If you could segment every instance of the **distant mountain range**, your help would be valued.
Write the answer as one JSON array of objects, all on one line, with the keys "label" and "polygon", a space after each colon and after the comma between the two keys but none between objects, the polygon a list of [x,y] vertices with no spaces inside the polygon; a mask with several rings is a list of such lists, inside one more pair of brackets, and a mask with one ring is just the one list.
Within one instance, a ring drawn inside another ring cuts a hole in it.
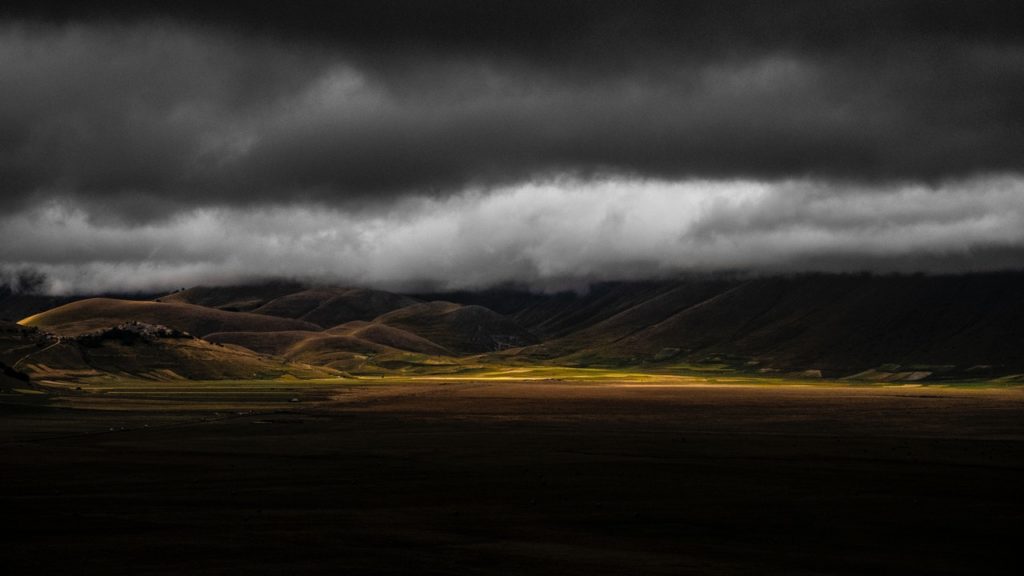
[{"label": "distant mountain range", "polygon": [[[157,297],[113,298],[53,298],[0,292],[0,317],[17,314],[21,327],[7,322],[0,345],[0,360],[33,375],[102,373],[157,378],[310,376],[344,372],[461,371],[483,364],[543,364],[635,368],[672,372],[734,372],[893,381],[1007,377],[1024,373],[1024,273],[943,276],[802,275],[748,278],[703,277],[651,282],[621,282],[592,285],[586,293],[537,294],[515,289],[408,295],[361,288],[310,286],[286,282],[241,286],[192,288]],[[167,332],[137,326],[164,327],[185,335],[177,338],[158,336]],[[147,338],[124,337],[139,332]]]}]

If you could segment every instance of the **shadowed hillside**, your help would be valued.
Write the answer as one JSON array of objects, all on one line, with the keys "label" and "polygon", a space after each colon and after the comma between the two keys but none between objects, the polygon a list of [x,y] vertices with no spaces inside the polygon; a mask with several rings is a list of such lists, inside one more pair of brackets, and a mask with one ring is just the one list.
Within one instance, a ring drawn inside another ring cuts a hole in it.
[{"label": "shadowed hillside", "polygon": [[249,285],[211,287],[199,286],[181,290],[156,298],[157,301],[164,302],[192,304],[230,311],[251,311],[277,298],[305,289],[301,284],[281,281]]},{"label": "shadowed hillside", "polygon": [[535,336],[510,319],[482,306],[473,305],[465,306],[453,303],[437,301],[411,305],[378,317],[375,322],[402,329],[435,343],[456,354],[473,354],[529,345],[538,341]]},{"label": "shadowed hillside", "polygon": [[383,291],[358,288],[332,287],[308,287],[297,283],[283,282],[272,282],[253,286],[197,287],[179,291],[157,298],[157,301],[193,304],[229,311],[241,311],[302,320],[326,328],[354,320],[370,320],[382,314],[418,302],[410,297]]},{"label": "shadowed hillside", "polygon": [[12,389],[29,387],[30,383],[29,377],[25,374],[1,362],[0,363],[0,391],[4,391]]},{"label": "shadowed hillside", "polygon": [[305,330],[295,330],[293,331],[254,332],[216,332],[206,335],[204,339],[217,343],[238,345],[262,354],[273,355],[283,355],[290,347],[307,339],[321,337],[324,333]]},{"label": "shadowed hillside", "polygon": [[295,361],[349,370],[358,369],[376,369],[386,365],[437,363],[439,359],[455,355],[449,350],[413,333],[391,326],[363,321],[353,321],[322,332],[298,331],[264,332],[226,332],[210,334],[205,338],[213,342],[239,345],[260,353],[278,356],[290,361]]},{"label": "shadowed hillside", "polygon": [[363,320],[371,320],[385,313],[417,303],[413,298],[382,291],[353,288],[314,288],[282,296],[263,305],[252,311],[256,313],[303,320],[327,328],[350,321]]},{"label": "shadowed hillside", "polygon": [[272,284],[250,287],[198,288],[178,292],[151,302],[96,298],[69,303],[22,320],[22,324],[69,337],[134,321],[161,325],[288,362],[300,362],[350,370],[375,370],[399,366],[449,365],[455,358],[481,356],[473,362],[717,371],[894,380],[993,377],[1024,373],[1024,273],[945,276],[804,275],[752,278],[691,278],[672,281],[598,284],[585,293],[538,294],[507,289],[411,297],[375,290]]},{"label": "shadowed hillside", "polygon": [[[309,330],[226,330],[207,334],[206,338],[212,341],[245,346],[257,352],[326,365],[337,365],[336,361],[343,360],[348,367],[353,361],[376,356],[404,352],[427,356],[460,356],[491,352],[536,343],[537,338],[510,319],[484,307],[473,305],[466,306],[448,302],[427,302],[408,305],[375,317],[372,321],[360,320],[348,321],[323,331]],[[274,301],[279,303],[283,300],[290,304],[307,304],[313,300],[314,292],[322,296],[327,290],[311,290]],[[361,291],[375,301],[400,302],[403,296],[379,297],[382,293],[374,291]],[[255,312],[262,314],[268,310],[266,305]],[[350,293],[344,289],[336,289],[336,293]],[[298,314],[302,308],[292,311]]]},{"label": "shadowed hillside", "polygon": [[580,331],[628,309],[646,302],[679,287],[679,281],[662,281],[658,282],[633,282],[599,283],[591,286],[584,292],[536,293],[510,288],[425,294],[417,295],[421,299],[446,301],[483,306],[505,315],[541,339],[548,340]]},{"label": "shadowed hillside", "polygon": [[9,322],[0,320],[0,390],[7,390],[17,388],[23,388],[29,386],[29,376],[17,366],[22,359],[31,354],[45,348],[49,343],[48,339],[33,328],[28,328]]},{"label": "shadowed hillside", "polygon": [[618,357],[639,355],[647,358],[677,347],[683,356],[735,355],[755,361],[768,368],[791,369],[819,369],[838,376],[891,363],[916,371],[942,371],[946,365],[959,370],[1017,370],[1024,362],[1020,352],[1024,334],[1024,301],[1020,277],[1012,277],[1012,281],[994,276],[937,278],[816,276],[803,278],[766,279],[748,282],[676,313],[625,338],[599,346],[593,351],[599,356]]},{"label": "shadowed hillside", "polygon": [[[1019,273],[961,276],[904,276],[810,275],[726,281],[692,280],[652,291],[643,286],[635,299],[619,298],[615,301],[633,304],[596,323],[580,322],[577,330],[562,328],[568,334],[518,352],[519,357],[570,364],[621,365],[711,363],[752,370],[779,371],[821,370],[825,375],[845,376],[880,367],[889,372],[914,372],[918,378],[945,373],[980,375],[1021,371],[1024,366],[1024,279]],[[564,318],[595,306],[592,296],[562,297]],[[514,318],[530,317],[550,305],[546,301],[516,312]],[[623,284],[606,293],[623,292]]]}]

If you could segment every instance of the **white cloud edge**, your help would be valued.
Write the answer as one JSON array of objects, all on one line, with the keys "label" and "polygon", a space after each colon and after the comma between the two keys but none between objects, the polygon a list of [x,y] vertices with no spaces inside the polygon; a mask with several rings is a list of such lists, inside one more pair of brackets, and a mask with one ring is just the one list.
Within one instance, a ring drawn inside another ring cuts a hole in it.
[{"label": "white cloud edge", "polygon": [[349,211],[336,207],[302,204],[255,208],[219,207],[185,210],[163,221],[131,225],[93,218],[84,206],[57,200],[0,218],[0,267],[34,268],[49,276],[49,292],[62,293],[163,290],[198,284],[221,284],[275,277],[397,288],[425,283],[445,289],[479,288],[511,281],[547,289],[599,280],[625,280],[704,271],[896,270],[909,272],[981,270],[1006,267],[1005,259],[992,262],[973,257],[994,250],[1024,255],[1024,175],[990,175],[936,185],[843,185],[819,181],[688,180],[668,181],[617,178],[589,181],[565,177],[489,190],[472,190],[443,198],[413,197],[373,211]]}]

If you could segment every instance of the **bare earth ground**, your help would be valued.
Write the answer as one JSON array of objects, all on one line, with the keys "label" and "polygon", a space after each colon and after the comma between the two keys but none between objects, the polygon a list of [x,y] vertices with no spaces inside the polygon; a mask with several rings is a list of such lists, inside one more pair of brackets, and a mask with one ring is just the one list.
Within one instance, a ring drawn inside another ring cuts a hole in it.
[{"label": "bare earth ground", "polygon": [[593,382],[463,382],[321,387],[294,403],[279,395],[248,402],[217,388],[173,403],[173,387],[150,396],[81,394],[44,402],[0,401],[0,506],[7,535],[0,542],[0,561],[6,574],[719,574],[1019,574],[1024,520],[1024,392],[1019,388],[993,389],[815,386],[707,386]]}]

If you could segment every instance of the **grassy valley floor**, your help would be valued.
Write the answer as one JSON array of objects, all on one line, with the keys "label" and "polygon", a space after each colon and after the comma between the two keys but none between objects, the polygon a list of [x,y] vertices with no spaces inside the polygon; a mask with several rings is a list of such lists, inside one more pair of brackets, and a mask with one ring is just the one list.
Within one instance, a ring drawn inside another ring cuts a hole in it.
[{"label": "grassy valley floor", "polygon": [[131,574],[767,574],[1017,574],[1023,566],[1018,549],[1024,475],[1024,390],[1015,385],[886,386],[773,380],[527,370],[449,377],[202,382],[118,381],[48,386],[50,394],[6,394],[0,398],[2,508],[9,533],[0,543],[6,573]]}]

